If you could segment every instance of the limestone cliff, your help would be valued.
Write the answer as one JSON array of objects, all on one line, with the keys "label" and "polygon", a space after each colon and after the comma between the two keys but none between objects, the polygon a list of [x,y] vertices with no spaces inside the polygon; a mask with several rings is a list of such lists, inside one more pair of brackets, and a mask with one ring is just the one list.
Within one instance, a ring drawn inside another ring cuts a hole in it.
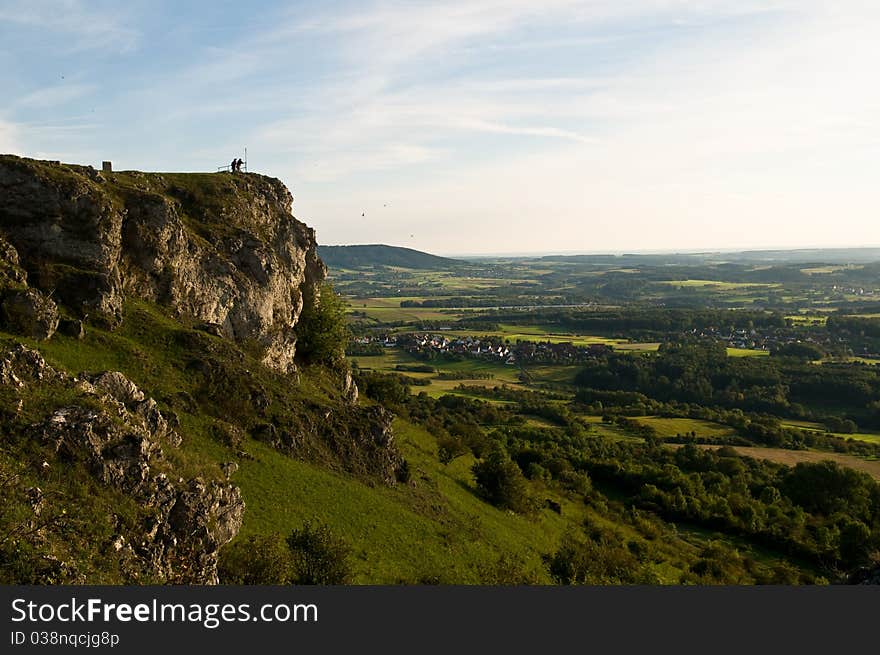
[{"label": "limestone cliff", "polygon": [[[239,533],[247,504],[264,517],[276,499],[262,497],[262,481],[274,477],[270,466],[252,452],[306,460],[377,485],[406,480],[409,471],[394,442],[390,412],[357,404],[357,388],[343,361],[297,357],[297,328],[307,343],[307,311],[320,312],[319,287],[326,273],[311,229],[291,215],[292,196],[280,181],[256,174],[101,173],[91,168],[0,155],[0,583],[215,583],[220,549]],[[239,468],[254,481],[248,495],[232,480]]]},{"label": "limestone cliff", "polygon": [[[112,325],[119,321],[125,296],[147,299],[204,322],[206,328],[243,344],[256,344],[262,351],[265,364],[285,372],[293,368],[296,349],[295,327],[304,303],[311,301],[327,270],[318,257],[314,231],[292,216],[292,196],[279,180],[255,174],[170,174],[134,172],[102,173],[86,167],[39,161],[6,155],[0,156],[0,250],[15,249],[9,254],[27,274],[28,285],[80,315]],[[41,303],[43,298],[13,300],[9,315]],[[39,327],[39,338],[55,328]]]}]

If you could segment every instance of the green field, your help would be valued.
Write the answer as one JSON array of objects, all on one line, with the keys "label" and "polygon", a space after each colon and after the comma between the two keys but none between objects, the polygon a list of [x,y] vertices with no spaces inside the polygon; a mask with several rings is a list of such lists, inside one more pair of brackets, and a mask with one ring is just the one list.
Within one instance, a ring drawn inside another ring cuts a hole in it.
[{"label": "green field", "polygon": [[880,364],[880,359],[860,357],[852,357],[847,359],[847,361],[862,363],[870,365],[876,365]]},{"label": "green field", "polygon": [[656,283],[670,286],[688,288],[705,288],[711,290],[739,290],[753,288],[777,288],[783,286],[778,283],[756,283],[752,282],[744,283],[728,282],[713,280],[690,279],[686,280],[667,280],[659,281]]},{"label": "green field", "polygon": [[827,315],[813,313],[815,314],[800,314],[786,315],[785,319],[791,321],[794,325],[805,326],[817,326],[824,325],[827,321]]},{"label": "green field", "polygon": [[698,437],[706,437],[711,438],[732,436],[736,434],[735,430],[727,426],[711,422],[696,419],[684,418],[671,418],[652,416],[632,417],[640,423],[651,426],[657,431],[657,435],[663,438],[689,434],[694,431]]},{"label": "green field", "polygon": [[861,265],[846,264],[844,265],[832,265],[804,268],[800,269],[802,273],[809,275],[828,274],[842,271],[863,269],[865,267]]},{"label": "green field", "polygon": [[621,428],[613,424],[605,423],[602,421],[602,417],[598,416],[589,415],[582,417],[586,422],[590,424],[592,432],[596,437],[607,439],[614,441],[631,441],[639,442],[643,441],[641,438],[632,436]]},{"label": "green field", "polygon": [[[640,343],[624,339],[612,338],[594,335],[588,335],[560,332],[555,331],[551,328],[536,326],[521,326],[506,324],[500,324],[497,330],[488,331],[484,330],[460,329],[443,330],[436,333],[449,337],[493,337],[514,343],[519,341],[530,342],[569,343],[577,347],[582,347],[598,344],[608,346],[616,350],[645,352],[656,351],[659,347],[659,342]],[[401,332],[410,330],[400,329]]]},{"label": "green field", "polygon": [[731,357],[754,357],[769,356],[769,351],[752,349],[736,348],[730,348],[730,347],[726,349],[727,351],[727,355]]},{"label": "green field", "polygon": [[[438,397],[451,392],[460,385],[493,387],[503,385],[515,388],[522,388],[519,378],[519,368],[495,361],[479,359],[468,359],[460,361],[450,361],[440,360],[428,362],[418,359],[398,348],[387,348],[385,354],[374,356],[355,356],[350,359],[361,369],[397,373],[413,378],[430,380],[430,384],[425,386],[418,385],[411,388],[413,393],[425,392],[432,397]],[[454,372],[466,375],[473,374],[475,378],[449,379],[439,379],[436,373],[402,371],[395,370],[397,365],[427,364],[440,371]],[[551,375],[559,375],[559,367],[547,367],[552,369]],[[481,376],[492,376],[487,379]]]}]

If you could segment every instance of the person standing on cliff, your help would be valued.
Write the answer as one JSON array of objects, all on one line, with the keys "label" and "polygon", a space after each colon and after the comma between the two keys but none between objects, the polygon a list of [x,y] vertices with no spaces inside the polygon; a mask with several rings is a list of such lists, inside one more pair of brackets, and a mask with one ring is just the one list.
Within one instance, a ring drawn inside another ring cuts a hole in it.
[{"label": "person standing on cliff", "polygon": [[230,170],[233,173],[237,172],[237,164],[238,160],[235,158],[231,161]]}]

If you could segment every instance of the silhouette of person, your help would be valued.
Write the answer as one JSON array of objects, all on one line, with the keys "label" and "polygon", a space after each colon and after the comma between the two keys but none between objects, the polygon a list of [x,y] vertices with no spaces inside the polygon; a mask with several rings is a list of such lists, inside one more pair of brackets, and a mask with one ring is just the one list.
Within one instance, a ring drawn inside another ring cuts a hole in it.
[{"label": "silhouette of person", "polygon": [[237,172],[241,172],[241,168],[243,163],[244,163],[242,159],[240,158],[238,158],[237,163]]},{"label": "silhouette of person", "polygon": [[233,172],[233,173],[237,171],[237,162],[238,160],[234,158],[231,163],[230,168],[231,172]]}]

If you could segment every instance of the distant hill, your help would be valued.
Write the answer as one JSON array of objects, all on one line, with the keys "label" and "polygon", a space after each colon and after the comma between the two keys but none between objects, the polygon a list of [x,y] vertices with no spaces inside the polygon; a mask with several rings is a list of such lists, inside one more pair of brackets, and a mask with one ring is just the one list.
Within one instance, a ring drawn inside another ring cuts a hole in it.
[{"label": "distant hill", "polygon": [[329,268],[357,268],[373,266],[393,266],[424,270],[445,269],[463,263],[459,260],[441,257],[409,248],[377,244],[369,245],[327,246],[319,245],[318,254]]},{"label": "distant hill", "polygon": [[717,262],[742,262],[784,264],[862,264],[880,261],[880,248],[865,247],[863,248],[827,248],[776,250],[714,251],[683,253],[648,253],[600,254],[550,255],[539,257],[543,261],[594,264],[612,264],[620,266],[658,265],[665,264],[694,265]]}]

